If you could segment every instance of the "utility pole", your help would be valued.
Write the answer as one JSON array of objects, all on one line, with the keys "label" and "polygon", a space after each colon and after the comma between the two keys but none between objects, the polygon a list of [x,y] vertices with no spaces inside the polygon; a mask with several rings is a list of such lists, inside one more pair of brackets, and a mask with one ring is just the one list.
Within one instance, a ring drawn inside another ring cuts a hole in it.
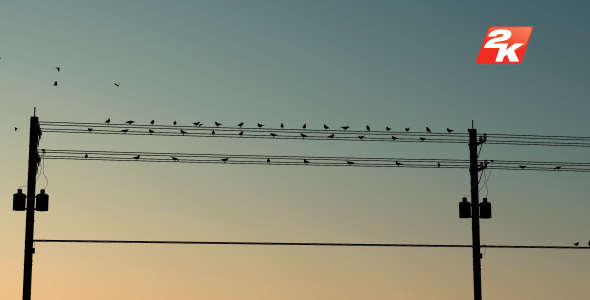
[{"label": "utility pole", "polygon": [[482,300],[481,273],[481,263],[480,240],[480,227],[479,223],[480,219],[479,212],[479,198],[478,189],[479,185],[478,178],[479,169],[478,164],[478,157],[477,148],[478,144],[477,139],[477,130],[473,128],[469,130],[470,169],[471,193],[472,221],[473,266],[474,278],[474,300]]},{"label": "utility pole", "polygon": [[23,291],[23,300],[31,300],[32,267],[34,248],[33,249],[34,231],[35,201],[36,183],[36,176],[38,168],[38,151],[39,133],[38,117],[32,116],[30,122],[29,156],[28,163],[28,172],[26,212],[26,224],[25,245]]}]

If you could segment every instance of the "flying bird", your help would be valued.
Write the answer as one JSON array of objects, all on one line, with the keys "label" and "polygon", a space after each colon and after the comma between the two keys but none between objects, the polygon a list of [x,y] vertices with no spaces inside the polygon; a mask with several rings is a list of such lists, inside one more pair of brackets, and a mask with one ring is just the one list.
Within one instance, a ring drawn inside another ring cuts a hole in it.
[{"label": "flying bird", "polygon": [[88,154],[85,154],[85,158],[88,158]]},{"label": "flying bird", "polygon": [[438,168],[440,168],[441,164],[440,166],[440,162],[437,163]]},{"label": "flying bird", "polygon": [[17,129],[19,128],[15,127],[15,131],[17,131]]},{"label": "flying bird", "polygon": [[335,134],[332,134],[328,136],[330,139],[333,139],[334,135]]},{"label": "flying bird", "polygon": [[346,131],[349,127],[350,126],[345,126],[340,128],[344,129]]},{"label": "flying bird", "polygon": [[574,243],[575,246],[577,247],[579,244],[579,242]]},{"label": "flying bird", "polygon": [[56,80],[53,85],[56,86],[58,85]]},{"label": "flying bird", "polygon": [[150,136],[153,132],[154,134],[154,131],[150,129],[149,130]]},{"label": "flying bird", "polygon": [[88,128],[88,131],[91,132],[92,132],[93,128]]},{"label": "flying bird", "polygon": [[240,127],[242,127],[244,123],[242,122],[238,124],[238,127],[242,128]]},{"label": "flying bird", "polygon": [[140,158],[140,155],[137,155],[137,156],[133,158],[137,160]]},{"label": "flying bird", "polygon": [[399,166],[403,165],[404,164],[397,162],[399,161],[395,161],[396,165]]},{"label": "flying bird", "polygon": [[306,124],[305,124],[301,127],[304,129],[306,129]]},{"label": "flying bird", "polygon": [[173,125],[176,125],[178,123],[175,121],[174,120]]},{"label": "flying bird", "polygon": [[113,84],[118,87],[120,86],[120,82],[119,84],[115,83]]},{"label": "flying bird", "polygon": [[393,136],[392,137],[392,138],[394,141],[399,138],[396,138],[398,137]]},{"label": "flying bird", "polygon": [[183,135],[187,133],[183,130],[180,130],[180,131],[183,136],[185,136]]},{"label": "flying bird", "polygon": [[104,122],[108,124],[110,123],[110,117],[109,119]]},{"label": "flying bird", "polygon": [[432,133],[430,129],[428,128],[430,127],[426,127],[426,129],[428,133]]},{"label": "flying bird", "polygon": [[446,129],[448,133],[450,133],[454,131],[455,130],[452,130],[448,128]]},{"label": "flying bird", "polygon": [[124,129],[126,130],[120,130],[126,134],[128,131],[128,129]]},{"label": "flying bird", "polygon": [[427,138],[420,137],[420,140],[423,141]]},{"label": "flying bird", "polygon": [[390,127],[386,127],[386,130],[389,131],[390,131],[391,128]]},{"label": "flying bird", "polygon": [[309,160],[308,162],[305,158],[304,161],[305,164],[309,163]]},{"label": "flying bird", "polygon": [[302,133],[301,132],[301,137],[304,139],[306,137],[308,136],[306,135]]},{"label": "flying bird", "polygon": [[200,125],[200,121],[198,122],[192,123],[196,126],[199,126]]},{"label": "flying bird", "polygon": [[324,129],[327,130],[330,128],[325,124],[324,125]]},{"label": "flying bird", "polygon": [[223,124],[216,122],[215,121],[215,125],[218,127]]},{"label": "flying bird", "polygon": [[361,141],[364,137],[365,136],[358,136],[358,137]]},{"label": "flying bird", "polygon": [[264,126],[265,125],[259,123],[256,125],[260,128]]},{"label": "flying bird", "polygon": [[272,133],[269,134],[274,138],[276,136],[278,136],[276,134]]},{"label": "flying bird", "polygon": [[519,165],[520,168],[523,169],[527,167],[526,165]]},{"label": "flying bird", "polygon": [[224,158],[220,160],[224,161],[222,162],[225,163],[228,161],[228,158]]},{"label": "flying bird", "polygon": [[156,120],[151,120],[150,124],[153,125],[155,121]]},{"label": "flying bird", "polygon": [[134,123],[134,121],[127,121],[126,123],[130,125]]},{"label": "flying bird", "polygon": [[557,166],[559,167],[555,167],[554,170],[560,170],[562,166]]},{"label": "flying bird", "polygon": [[239,136],[243,136],[243,132],[242,130],[239,134]]},{"label": "flying bird", "polygon": [[60,71],[60,67],[56,67],[57,71],[59,72]]},{"label": "flying bird", "polygon": [[175,157],[170,156],[173,160],[174,161],[179,161],[179,159]]},{"label": "flying bird", "polygon": [[280,126],[281,128],[282,130],[284,128],[284,124],[282,122]]},{"label": "flying bird", "polygon": [[367,131],[370,131],[370,128],[368,124],[366,127]]},{"label": "flying bird", "polygon": [[351,161],[347,161],[348,165],[351,165],[355,163]]},{"label": "flying bird", "polygon": [[404,129],[406,130],[404,131],[408,132],[410,129],[410,127]]}]

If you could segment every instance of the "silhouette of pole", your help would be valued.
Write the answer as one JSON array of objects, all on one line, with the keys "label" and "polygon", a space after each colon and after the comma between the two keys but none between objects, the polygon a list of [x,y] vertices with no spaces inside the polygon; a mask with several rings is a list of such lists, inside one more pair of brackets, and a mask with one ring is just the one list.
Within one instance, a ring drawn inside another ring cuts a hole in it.
[{"label": "silhouette of pole", "polygon": [[29,157],[28,162],[27,202],[26,217],[25,251],[24,262],[23,295],[23,300],[31,300],[32,269],[33,256],[34,228],[35,202],[37,164],[38,154],[37,150],[38,144],[38,133],[37,126],[39,117],[33,116],[30,121]]},{"label": "silhouette of pole", "polygon": [[481,273],[481,264],[480,241],[479,212],[478,167],[477,138],[477,129],[470,129],[469,132],[470,167],[471,195],[472,219],[472,239],[474,283],[474,300],[482,300]]}]

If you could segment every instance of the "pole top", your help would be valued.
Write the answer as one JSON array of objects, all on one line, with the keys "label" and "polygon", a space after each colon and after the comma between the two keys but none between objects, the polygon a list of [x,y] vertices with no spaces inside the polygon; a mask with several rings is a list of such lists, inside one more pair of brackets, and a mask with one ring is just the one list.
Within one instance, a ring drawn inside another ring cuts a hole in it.
[{"label": "pole top", "polygon": [[36,107],[34,107],[34,117],[36,117]]}]

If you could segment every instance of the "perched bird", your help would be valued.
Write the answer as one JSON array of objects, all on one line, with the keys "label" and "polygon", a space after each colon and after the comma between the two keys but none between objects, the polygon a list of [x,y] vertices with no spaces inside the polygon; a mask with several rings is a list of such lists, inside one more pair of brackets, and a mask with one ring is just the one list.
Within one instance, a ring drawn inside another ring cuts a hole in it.
[{"label": "perched bird", "polygon": [[110,123],[110,117],[109,119],[104,122],[108,124]]},{"label": "perched bird", "polygon": [[391,128],[390,127],[386,127],[386,130],[389,131],[390,131]]},{"label": "perched bird", "polygon": [[430,127],[426,127],[426,129],[428,133],[432,133],[430,129],[428,128]]},{"label": "perched bird", "polygon": [[128,131],[128,129],[124,129],[126,130],[120,130],[126,134]]},{"label": "perched bird", "polygon": [[179,161],[179,159],[175,157],[171,157],[173,156],[170,157],[174,160],[172,161]]},{"label": "perched bird", "polygon": [[579,244],[579,242],[574,243],[575,246],[577,247]]},{"label": "perched bird", "polygon": [[137,160],[140,158],[140,155],[137,155],[137,156],[133,158]]},{"label": "perched bird", "polygon": [[88,154],[85,154],[85,158],[88,158]]},{"label": "perched bird", "polygon": [[215,125],[218,127],[223,124],[216,122],[215,121]]},{"label": "perched bird", "polygon": [[91,132],[92,132],[93,128],[88,128],[88,131]]},{"label": "perched bird", "polygon": [[256,125],[260,128],[264,126],[265,125],[259,123]]},{"label": "perched bird", "polygon": [[56,80],[53,85],[56,86],[58,85]]},{"label": "perched bird", "polygon": [[201,123],[197,126],[200,127],[204,124]]},{"label": "perched bird", "polygon": [[455,130],[452,130],[448,128],[447,127],[447,132],[450,133],[454,131]]},{"label": "perched bird", "polygon": [[358,136],[358,137],[361,141],[364,137],[365,136]]},{"label": "perched bird", "polygon": [[406,130],[404,131],[408,132],[410,129],[410,127],[404,129]]},{"label": "perched bird", "polygon": [[282,122],[280,126],[281,128],[282,130],[284,128],[284,124]]},{"label": "perched bird", "polygon": [[324,125],[324,129],[327,130],[330,128],[325,124]]},{"label": "perched bird", "polygon": [[404,164],[397,162],[399,161],[395,161],[396,165],[399,166],[403,165]]},{"label": "perched bird", "polygon": [[180,130],[180,131],[183,136],[185,136],[183,135],[187,133],[183,130]]},{"label": "perched bird", "polygon": [[438,168],[440,168],[441,164],[440,166],[440,162],[437,163]]},{"label": "perched bird", "polygon": [[42,153],[45,154],[46,152],[46,150],[44,149],[42,149]]},{"label": "perched bird", "polygon": [[225,163],[228,161],[228,158],[224,158],[220,160],[224,161],[222,162]]},{"label": "perched bird", "polygon": [[590,240],[588,244],[590,247]]},{"label": "perched bird", "polygon": [[394,141],[399,138],[396,138],[398,137],[393,136],[392,137],[392,138]]},{"label": "perched bird", "polygon": [[268,157],[267,159],[267,163],[270,163],[270,159]]},{"label": "perched bird", "polygon": [[212,135],[216,134],[215,133],[214,129],[213,131],[212,129]]},{"label": "perched bird", "polygon": [[150,124],[153,125],[155,121],[156,120],[151,120]]},{"label": "perched bird", "polygon": [[276,134],[272,133],[269,134],[274,138],[276,136],[278,136]]},{"label": "perched bird", "polygon": [[351,165],[355,163],[351,161],[347,161],[348,165]]},{"label": "perched bird", "polygon": [[523,169],[527,167],[528,166],[523,165],[519,165],[520,168]]},{"label": "perched bird", "polygon": [[243,132],[242,130],[239,134],[239,136],[243,136]]},{"label": "perched bird", "polygon": [[56,67],[57,71],[59,72],[60,71],[60,67]]},{"label": "perched bird", "polygon": [[15,127],[15,131],[17,131],[17,129],[19,128]]},{"label": "perched bird", "polygon": [[238,127],[242,128],[240,127],[242,127],[244,123],[242,122],[238,124]]},{"label": "perched bird", "polygon": [[306,129],[306,124],[305,124],[301,127],[304,129]]},{"label": "perched bird", "polygon": [[555,167],[554,170],[560,170],[562,166],[557,166],[559,167]]},{"label": "perched bird", "polygon": [[305,164],[309,163],[309,160],[308,162],[305,158],[304,161]]},{"label": "perched bird", "polygon": [[133,125],[134,121],[127,121],[126,123],[131,125],[132,123]]},{"label": "perched bird", "polygon": [[120,83],[119,84],[115,83],[113,84],[118,87],[119,87]]},{"label": "perched bird", "polygon": [[176,125],[178,123],[175,121],[174,120],[173,125]]},{"label": "perched bird", "polygon": [[306,137],[308,136],[306,135],[302,133],[301,132],[301,137],[304,139]]},{"label": "perched bird", "polygon": [[196,126],[199,126],[200,125],[200,121],[198,122],[192,123]]},{"label": "perched bird", "polygon": [[346,131],[349,127],[350,126],[345,126],[340,128],[344,129]]},{"label": "perched bird", "polygon": [[370,128],[368,124],[366,127],[367,131],[370,131]]},{"label": "perched bird", "polygon": [[330,139],[333,139],[334,135],[335,134],[332,134],[328,136]]},{"label": "perched bird", "polygon": [[420,137],[420,139],[422,142],[427,138]]},{"label": "perched bird", "polygon": [[150,136],[153,132],[154,134],[154,131],[150,129],[149,130]]}]

